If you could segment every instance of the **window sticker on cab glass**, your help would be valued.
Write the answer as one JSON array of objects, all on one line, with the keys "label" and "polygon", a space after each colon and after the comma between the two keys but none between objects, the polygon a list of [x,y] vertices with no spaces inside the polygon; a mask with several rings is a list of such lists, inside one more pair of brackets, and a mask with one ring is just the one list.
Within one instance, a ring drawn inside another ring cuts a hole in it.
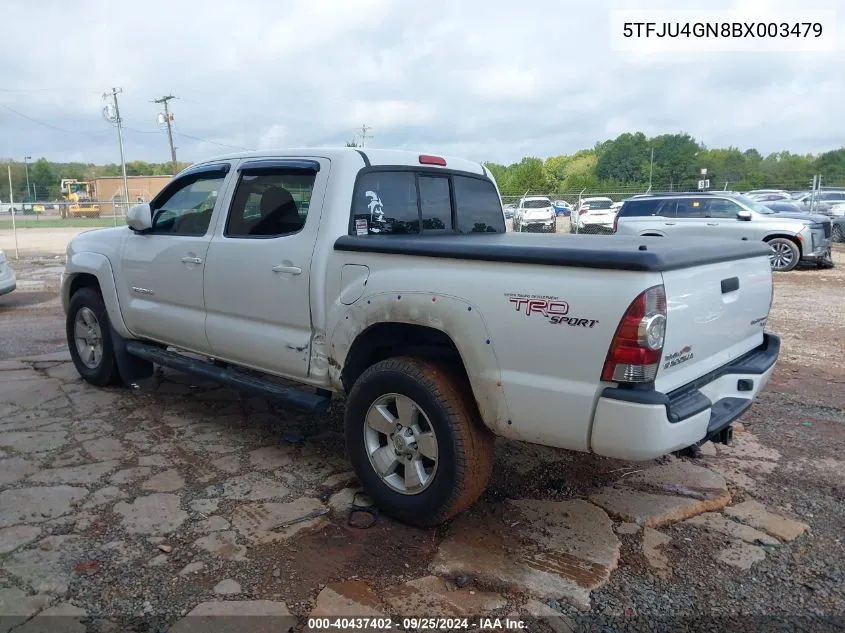
[{"label": "window sticker on cab glass", "polygon": [[[365,192],[365,196],[368,200],[368,207],[370,215],[370,223],[377,225],[383,224],[385,221],[384,209],[382,201],[376,192],[371,190]],[[379,233],[382,230],[376,226],[369,230],[375,233]]]}]

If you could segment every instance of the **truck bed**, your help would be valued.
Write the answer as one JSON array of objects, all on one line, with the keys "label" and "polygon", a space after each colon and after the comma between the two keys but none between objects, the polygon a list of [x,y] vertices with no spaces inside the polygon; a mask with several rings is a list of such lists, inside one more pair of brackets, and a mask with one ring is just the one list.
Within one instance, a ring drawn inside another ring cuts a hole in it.
[{"label": "truck bed", "polygon": [[443,258],[633,271],[660,272],[769,255],[771,249],[763,242],[734,240],[687,238],[654,238],[631,236],[563,235],[531,235],[510,232],[502,234],[353,236],[342,236],[335,241],[334,250]]}]

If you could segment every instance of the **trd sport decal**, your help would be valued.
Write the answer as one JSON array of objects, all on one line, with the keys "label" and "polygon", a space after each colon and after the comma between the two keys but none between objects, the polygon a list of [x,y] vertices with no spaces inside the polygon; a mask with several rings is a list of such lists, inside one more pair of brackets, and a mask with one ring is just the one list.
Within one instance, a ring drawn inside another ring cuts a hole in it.
[{"label": "trd sport decal", "polygon": [[540,295],[530,295],[506,293],[505,296],[513,306],[515,310],[526,316],[541,315],[547,319],[551,324],[564,324],[575,327],[593,328],[599,321],[594,319],[582,318],[569,315],[570,305],[565,301],[556,296]]}]

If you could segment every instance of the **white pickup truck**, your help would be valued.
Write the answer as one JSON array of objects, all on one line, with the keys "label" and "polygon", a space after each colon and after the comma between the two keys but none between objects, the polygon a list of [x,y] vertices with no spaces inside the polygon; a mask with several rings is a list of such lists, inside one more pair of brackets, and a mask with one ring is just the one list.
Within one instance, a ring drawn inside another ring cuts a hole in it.
[{"label": "white pickup truck", "polygon": [[[315,148],[230,155],[194,165],[176,176],[152,202],[131,208],[125,227],[88,231],[70,241],[61,291],[69,348],[78,373],[91,384],[133,383],[153,374],[153,363],[188,371],[317,412],[327,409],[332,394],[345,394],[346,447],[359,479],[385,512],[415,525],[435,525],[467,507],[482,493],[492,469],[494,436],[632,460],[646,460],[711,439],[728,441],[732,424],[767,383],[779,353],[779,338],[764,331],[772,300],[772,276],[767,245],[740,241],[644,240],[638,237],[507,233],[499,191],[483,165],[459,159],[399,151]],[[279,378],[302,384],[302,390],[283,385]]]}]

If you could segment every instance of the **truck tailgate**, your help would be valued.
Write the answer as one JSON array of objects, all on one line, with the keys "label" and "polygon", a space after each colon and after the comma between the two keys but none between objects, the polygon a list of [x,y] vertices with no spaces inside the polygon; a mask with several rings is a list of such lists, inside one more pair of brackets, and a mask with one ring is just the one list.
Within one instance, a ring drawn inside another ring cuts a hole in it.
[{"label": "truck tailgate", "polygon": [[663,354],[654,387],[662,393],[667,393],[696,379],[742,355],[763,342],[763,332],[771,305],[772,291],[772,274],[768,257],[761,256],[737,261],[728,261],[663,272],[663,278],[667,303],[667,322]]}]

